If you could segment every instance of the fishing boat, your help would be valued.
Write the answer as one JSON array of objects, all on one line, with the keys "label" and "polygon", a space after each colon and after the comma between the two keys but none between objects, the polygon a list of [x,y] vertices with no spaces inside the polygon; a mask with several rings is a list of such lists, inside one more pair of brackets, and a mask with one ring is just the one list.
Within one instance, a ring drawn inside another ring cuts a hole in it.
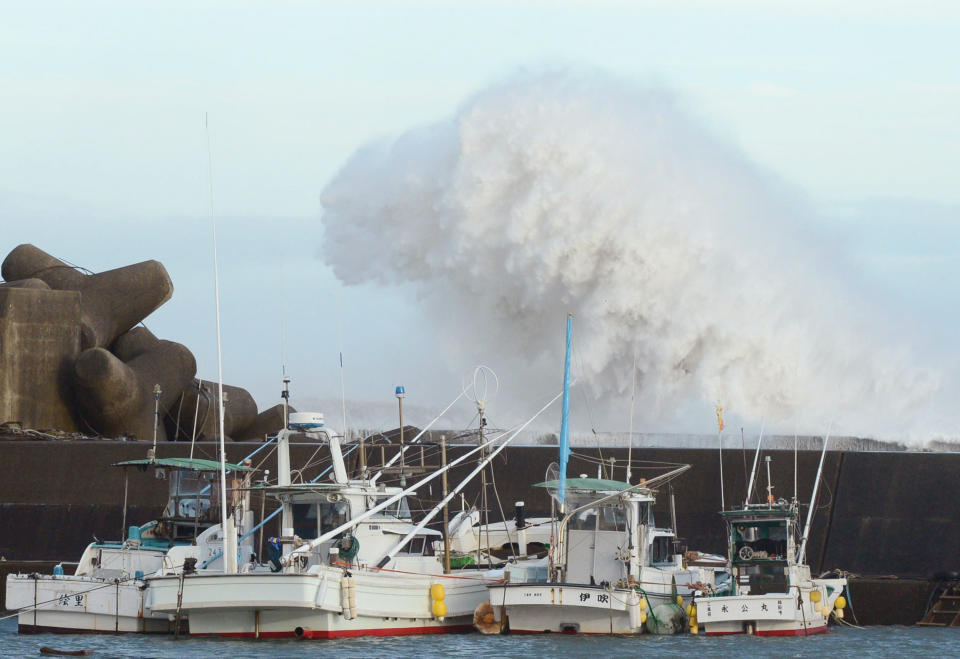
[{"label": "fishing boat", "polygon": [[[238,571],[184,570],[149,579],[148,602],[150,610],[189,617],[190,634],[261,638],[298,637],[313,639],[470,631],[475,608],[487,598],[486,587],[493,578],[480,569],[450,570],[432,543],[442,535],[426,526],[475,474],[496,457],[528,424],[522,425],[509,436],[491,439],[422,477],[409,487],[385,486],[379,479],[407,447],[372,477],[363,469],[356,478],[349,477],[343,458],[342,437],[326,425],[321,414],[291,413],[290,425],[278,435],[278,484],[262,490],[281,502],[283,535],[271,540],[270,571],[258,571],[254,564],[240,565]],[[289,439],[291,432],[302,432],[328,449],[332,463],[332,482],[299,485],[290,482]],[[405,500],[422,486],[481,451],[489,450],[479,465],[436,506],[415,523]]]},{"label": "fishing boat", "polygon": [[[557,525],[557,544],[551,559],[534,564],[512,566],[506,571],[504,583],[489,586],[489,611],[478,612],[477,628],[485,632],[595,634],[677,633],[684,629],[685,618],[681,600],[716,588],[715,572],[711,568],[685,565],[684,556],[673,552],[675,532],[655,525],[652,511],[656,488],[689,469],[686,465],[635,486],[622,481],[585,477],[566,479],[566,503],[573,508]],[[557,491],[557,480],[536,484]]]},{"label": "fishing boat", "polygon": [[656,489],[689,469],[689,465],[681,465],[660,476],[634,484],[610,479],[566,476],[569,453],[569,397],[572,317],[568,317],[560,444],[560,460],[556,479],[537,484],[548,489],[562,518],[553,527],[554,539],[549,557],[538,565],[517,566],[506,569],[504,582],[488,586],[490,600],[475,612],[475,625],[481,632],[600,634],[676,633],[684,629],[685,615],[680,605],[682,599],[714,588],[714,571],[709,568],[684,565],[684,555],[673,552],[675,533],[670,529],[656,528],[653,515]]},{"label": "fishing boat", "polygon": [[[94,541],[86,547],[73,574],[65,575],[62,565],[56,566],[52,575],[28,574],[11,574],[7,576],[6,599],[8,609],[19,610],[18,627],[20,633],[60,632],[65,633],[103,632],[166,633],[174,631],[167,614],[151,612],[146,604],[146,577],[189,559],[201,563],[221,554],[222,540],[217,515],[220,487],[217,477],[221,467],[219,462],[195,458],[149,458],[116,463],[123,469],[125,494],[131,471],[151,474],[154,479],[167,485],[167,504],[159,518],[138,526],[131,526],[119,541]],[[233,485],[239,489],[241,477],[249,482],[250,466],[227,464],[228,472],[240,476]],[[242,504],[238,505],[248,527],[252,520],[247,497],[244,515]],[[211,566],[220,566],[219,558],[210,561]],[[252,552],[252,547],[246,544],[241,551]],[[126,524],[126,508],[124,504],[124,528]]]},{"label": "fishing boat", "polygon": [[706,635],[750,634],[761,636],[804,636],[826,632],[831,615],[842,619],[846,601],[843,595],[847,583],[845,578],[813,578],[804,556],[829,437],[829,433],[825,440],[806,524],[801,535],[799,524],[799,506],[796,495],[789,502],[783,499],[774,500],[770,471],[770,455],[766,458],[768,487],[766,503],[750,503],[760,446],[759,441],[744,505],[733,509],[720,511],[727,528],[728,548],[728,564],[732,572],[732,593],[719,596],[704,594],[696,597],[690,608],[691,630],[701,627]]}]

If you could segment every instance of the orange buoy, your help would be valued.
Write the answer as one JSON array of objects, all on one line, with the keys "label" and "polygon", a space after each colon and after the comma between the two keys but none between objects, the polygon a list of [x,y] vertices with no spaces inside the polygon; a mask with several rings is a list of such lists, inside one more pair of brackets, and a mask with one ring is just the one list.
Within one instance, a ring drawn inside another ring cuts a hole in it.
[{"label": "orange buoy", "polygon": [[488,601],[478,605],[474,612],[473,623],[474,628],[481,633],[486,634],[498,634],[501,630],[501,626],[500,621],[496,619],[495,611],[491,603]]}]

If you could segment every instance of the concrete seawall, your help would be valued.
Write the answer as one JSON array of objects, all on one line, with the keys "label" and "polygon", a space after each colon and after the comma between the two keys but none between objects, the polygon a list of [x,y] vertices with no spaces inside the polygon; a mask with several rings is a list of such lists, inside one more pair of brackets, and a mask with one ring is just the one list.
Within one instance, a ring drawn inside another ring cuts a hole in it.
[{"label": "concrete seawall", "polygon": [[[960,570],[960,505],[950,486],[960,478],[960,454],[829,452],[825,463],[823,486],[809,544],[809,558],[814,570],[839,568],[863,574],[927,577],[940,570]],[[111,463],[145,456],[148,442],[94,441],[21,441],[0,441],[0,529],[0,555],[10,560],[74,560],[94,534],[103,539],[120,535],[123,493],[122,472]],[[693,468],[673,482],[679,531],[690,547],[718,553],[724,551],[724,531],[717,512],[720,508],[719,463],[716,451],[692,449],[635,449],[632,457],[660,464],[691,464]],[[530,512],[548,512],[551,506],[545,490],[529,486],[543,480],[547,465],[556,459],[554,447],[509,447],[496,461],[496,483],[504,509],[510,516],[514,501],[524,499]],[[165,486],[146,474],[132,473],[130,480],[128,521],[142,523],[157,513],[165,500]],[[724,454],[725,499],[728,505],[743,498],[752,456],[728,450]],[[624,449],[576,449],[570,464],[570,475],[584,473],[595,476],[600,452],[608,465],[613,456],[618,477],[622,479],[626,453]],[[788,451],[771,452],[774,496],[788,498],[793,494],[793,455]],[[798,454],[798,493],[802,502],[809,499],[819,454],[803,451]],[[318,448],[309,444],[293,444],[292,462],[303,464]],[[239,460],[260,444],[235,442],[228,446],[228,457]],[[189,455],[189,445],[164,442],[157,450],[162,455]],[[419,491],[423,503],[441,498],[438,480]],[[197,457],[215,457],[214,443],[197,443]],[[452,470],[451,484],[473,467],[470,460]],[[666,523],[666,488],[657,504],[661,523]],[[479,485],[474,482],[464,490],[467,502],[476,501]],[[261,466],[276,474],[275,456],[271,454]],[[429,448],[424,451],[428,464],[437,464],[436,450]],[[449,448],[450,460],[468,450],[459,446]],[[327,463],[322,460],[304,473],[309,478]],[[491,493],[491,517],[500,517],[496,502]],[[371,465],[380,461],[378,449],[369,451]],[[410,462],[420,461],[420,452],[410,451]],[[642,471],[645,476],[662,472],[663,468]],[[256,464],[271,450],[267,449],[253,459]],[[759,487],[767,485],[763,469]]]},{"label": "concrete seawall", "polygon": [[[820,500],[809,542],[808,559],[814,572],[837,568],[861,575],[890,575],[928,579],[936,572],[960,569],[960,501],[953,493],[952,483],[960,482],[960,454],[896,452],[892,453],[828,452]],[[76,560],[95,534],[99,539],[115,539],[121,534],[123,493],[122,470],[109,466],[116,461],[145,457],[149,443],[130,441],[38,441],[0,440],[0,555],[10,561]],[[661,472],[670,464],[690,464],[693,468],[673,482],[679,533],[690,548],[724,554],[725,531],[717,513],[720,508],[719,461],[716,450],[658,448],[633,450],[633,459],[650,461],[652,468],[638,472],[649,477]],[[550,503],[546,491],[529,485],[542,481],[548,464],[556,459],[556,447],[509,447],[496,460],[495,478],[501,506],[510,517],[515,500],[524,500],[529,514],[549,513]],[[128,524],[146,522],[161,512],[167,488],[149,473],[130,472]],[[725,498],[728,505],[743,500],[752,454],[724,451]],[[623,478],[626,449],[575,449],[568,473],[596,475],[601,452],[606,465],[613,457],[617,478]],[[793,496],[793,452],[771,451],[774,497]],[[798,494],[801,501],[809,500],[819,455],[811,450],[798,453]],[[311,444],[293,444],[292,464],[304,464],[314,456],[316,464],[303,472],[308,479],[326,465],[326,450]],[[441,498],[439,479],[418,491],[421,508]],[[261,444],[234,442],[228,446],[228,458],[238,461]],[[167,442],[157,448],[162,456],[188,456],[189,444]],[[254,463],[276,475],[275,456],[268,447],[254,458]],[[667,488],[662,488],[656,511],[661,524],[667,524]],[[450,483],[455,483],[475,465],[472,458],[453,470]],[[216,444],[197,443],[196,457],[216,457]],[[468,505],[478,501],[479,483],[472,483],[463,491]],[[422,454],[429,465],[439,463],[438,450],[428,446]],[[492,518],[500,518],[499,507],[491,489],[489,497]],[[379,464],[380,448],[369,451],[369,463]],[[458,446],[449,448],[450,460],[469,449]],[[408,463],[420,461],[420,449],[412,450]],[[760,488],[766,487],[765,470],[761,469]]]}]

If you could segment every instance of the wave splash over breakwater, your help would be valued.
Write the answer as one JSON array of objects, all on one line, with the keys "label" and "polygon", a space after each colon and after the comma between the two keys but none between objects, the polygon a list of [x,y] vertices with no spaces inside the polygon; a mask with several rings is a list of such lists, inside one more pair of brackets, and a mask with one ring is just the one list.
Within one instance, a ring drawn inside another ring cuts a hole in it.
[{"label": "wave splash over breakwater", "polygon": [[446,339],[439,348],[448,359],[481,360],[510,375],[509,399],[530,409],[559,381],[563,319],[568,311],[576,315],[575,373],[598,421],[625,428],[634,358],[638,369],[637,424],[647,430],[704,430],[716,401],[741,421],[789,432],[824,432],[831,418],[838,429],[889,437],[953,431],[956,417],[944,403],[947,374],[921,359],[896,321],[896,314],[862,286],[809,221],[803,198],[704,128],[669,90],[627,82],[592,71],[520,74],[476,93],[446,120],[364,146],[349,159],[323,192],[324,257],[344,283],[411,283],[419,302]]}]

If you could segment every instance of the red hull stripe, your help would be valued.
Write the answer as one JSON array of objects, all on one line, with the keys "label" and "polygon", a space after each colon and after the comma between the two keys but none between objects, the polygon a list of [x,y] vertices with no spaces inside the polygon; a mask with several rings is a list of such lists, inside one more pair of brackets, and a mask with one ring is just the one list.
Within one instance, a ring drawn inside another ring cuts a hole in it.
[{"label": "red hull stripe", "polygon": [[[397,636],[430,634],[461,633],[473,631],[472,625],[458,625],[456,626],[447,626],[382,628],[355,630],[312,630],[304,629],[301,638],[313,640],[358,637],[363,636]],[[296,638],[297,634],[292,630],[281,632],[260,632],[259,637],[264,639],[287,638]],[[217,636],[235,638],[254,638],[257,634],[250,632],[248,633],[191,634],[194,636]]]}]

